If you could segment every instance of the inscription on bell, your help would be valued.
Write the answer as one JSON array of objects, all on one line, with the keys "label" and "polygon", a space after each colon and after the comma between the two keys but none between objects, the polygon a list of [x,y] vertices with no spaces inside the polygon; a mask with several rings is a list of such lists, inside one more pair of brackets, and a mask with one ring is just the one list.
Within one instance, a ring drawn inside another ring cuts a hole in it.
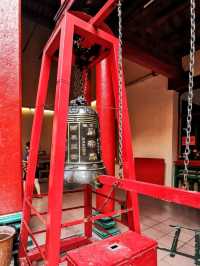
[{"label": "inscription on bell", "polygon": [[64,177],[66,182],[71,183],[87,184],[91,184],[96,181],[97,177],[101,174],[105,174],[105,168],[101,158],[100,146],[99,127],[98,117],[96,112],[88,106],[70,106],[69,110],[68,119],[68,149],[66,149],[66,160]]},{"label": "inscription on bell", "polygon": [[78,144],[76,142],[75,144],[71,144],[71,150],[77,150],[78,148]]},{"label": "inscription on bell", "polygon": [[88,136],[95,136],[96,135],[96,131],[95,128],[88,128],[87,135]]},{"label": "inscription on bell", "polygon": [[90,153],[89,156],[89,161],[93,161],[97,160],[97,154],[95,153]]},{"label": "inscription on bell", "polygon": [[77,141],[78,140],[78,136],[76,135],[71,135],[71,140],[73,141]]},{"label": "inscription on bell", "polygon": [[94,140],[89,140],[87,144],[89,148],[95,148],[96,146],[96,141]]},{"label": "inscription on bell", "polygon": [[78,160],[78,155],[76,154],[71,154],[70,159],[71,157],[71,160],[75,161],[73,160]]},{"label": "inscription on bell", "polygon": [[78,127],[78,125],[70,125],[70,131],[77,131]]}]

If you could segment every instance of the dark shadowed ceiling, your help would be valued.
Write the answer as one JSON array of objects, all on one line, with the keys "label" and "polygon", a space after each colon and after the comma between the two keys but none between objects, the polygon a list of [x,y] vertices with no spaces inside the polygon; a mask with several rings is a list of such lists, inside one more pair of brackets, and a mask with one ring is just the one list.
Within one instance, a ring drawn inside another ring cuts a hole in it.
[{"label": "dark shadowed ceiling", "polygon": [[[189,8],[190,0],[185,0],[123,0],[123,33],[124,41],[135,48],[139,48],[139,51],[144,51],[148,54],[163,62],[177,67],[181,66],[181,58],[185,55],[189,53],[190,21],[190,10]],[[36,22],[52,29],[54,25],[54,21],[53,19],[60,6],[60,0],[22,0],[23,14]],[[93,15],[97,12],[106,1],[104,0],[75,0],[75,1],[72,7],[73,10],[80,10]],[[200,0],[196,0],[196,49],[200,49]],[[115,34],[117,34],[117,14],[115,10],[109,17],[107,22],[110,26]]]}]

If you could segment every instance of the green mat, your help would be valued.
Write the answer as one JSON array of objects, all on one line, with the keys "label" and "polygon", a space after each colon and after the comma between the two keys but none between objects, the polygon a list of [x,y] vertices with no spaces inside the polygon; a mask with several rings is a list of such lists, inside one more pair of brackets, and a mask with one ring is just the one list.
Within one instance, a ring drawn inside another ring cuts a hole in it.
[{"label": "green mat", "polygon": [[5,215],[0,216],[0,225],[10,224],[17,223],[21,223],[22,217],[22,213],[20,212],[18,213],[16,213]]},{"label": "green mat", "polygon": [[116,226],[116,222],[112,220],[111,220],[107,222],[103,222],[102,220],[99,220],[95,221],[95,223],[96,224],[106,229],[109,229],[115,226]]}]

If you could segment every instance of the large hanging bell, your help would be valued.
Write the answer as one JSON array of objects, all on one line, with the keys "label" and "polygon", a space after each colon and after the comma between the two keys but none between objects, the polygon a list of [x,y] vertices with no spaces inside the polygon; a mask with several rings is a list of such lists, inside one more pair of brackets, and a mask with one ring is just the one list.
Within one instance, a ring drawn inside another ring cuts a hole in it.
[{"label": "large hanging bell", "polygon": [[90,107],[85,105],[79,105],[72,103],[74,104],[69,106],[68,121],[67,120],[68,129],[67,136],[66,159],[64,173],[64,179],[66,183],[87,184],[95,184],[99,175],[105,174],[105,168],[103,163],[101,159],[101,154],[99,134],[99,125],[97,113]]}]

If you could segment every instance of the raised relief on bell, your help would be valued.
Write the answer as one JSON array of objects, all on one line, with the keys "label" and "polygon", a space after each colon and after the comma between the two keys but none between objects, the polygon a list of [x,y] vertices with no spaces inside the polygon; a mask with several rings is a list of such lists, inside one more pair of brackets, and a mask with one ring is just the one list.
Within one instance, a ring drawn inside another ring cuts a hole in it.
[{"label": "raised relief on bell", "polygon": [[96,146],[96,141],[94,140],[89,140],[87,143],[88,147],[91,148],[95,148]]},{"label": "raised relief on bell", "polygon": [[78,144],[76,142],[75,144],[71,144],[71,150],[77,150],[78,148]]},{"label": "raised relief on bell", "polygon": [[97,160],[97,154],[95,153],[90,153],[89,156],[89,161],[93,161]]},{"label": "raised relief on bell", "polygon": [[78,125],[70,125],[70,131],[77,131],[78,127]]},{"label": "raised relief on bell", "polygon": [[73,141],[77,141],[78,140],[78,136],[76,135],[71,135],[71,140]]},{"label": "raised relief on bell", "polygon": [[78,155],[76,154],[71,154],[70,159],[74,161],[74,160],[78,160]]},{"label": "raised relief on bell", "polygon": [[87,135],[88,136],[95,136],[96,135],[96,131],[95,128],[88,128]]},{"label": "raised relief on bell", "polygon": [[83,148],[82,151],[82,155],[85,156],[86,156],[86,149]]}]

